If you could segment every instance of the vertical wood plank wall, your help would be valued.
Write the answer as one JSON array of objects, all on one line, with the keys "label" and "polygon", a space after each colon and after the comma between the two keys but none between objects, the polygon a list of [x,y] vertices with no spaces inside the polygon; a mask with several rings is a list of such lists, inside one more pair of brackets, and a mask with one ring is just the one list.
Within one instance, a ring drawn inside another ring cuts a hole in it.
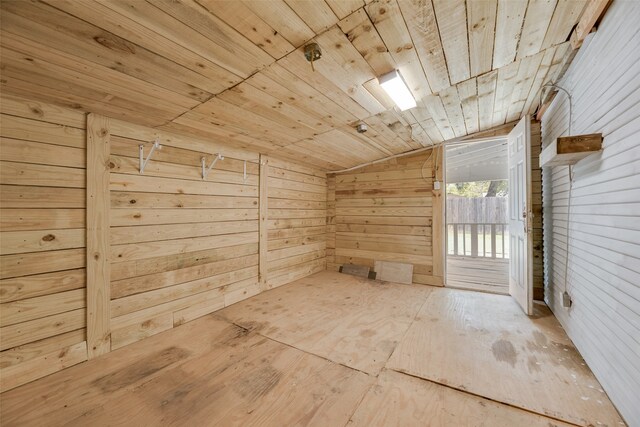
[{"label": "vertical wood plank wall", "polygon": [[322,270],[326,269],[326,256],[327,178],[324,172],[273,158],[269,158],[268,177],[268,261],[267,288],[274,288]]},{"label": "vertical wood plank wall", "polygon": [[543,240],[542,217],[542,172],[539,166],[539,157],[541,150],[541,126],[539,121],[532,120],[531,125],[531,165],[532,199],[533,225],[532,235],[533,243],[533,296],[535,300],[544,300],[543,261]]},{"label": "vertical wood plank wall", "polygon": [[[640,425],[640,368],[640,216],[640,54],[640,36],[637,19],[640,14],[640,3],[614,1],[596,32],[587,39],[560,84],[572,97],[572,117],[571,134],[603,133],[603,151],[587,157],[573,166],[573,183],[569,208],[569,168],[565,166],[545,168],[543,172],[546,301],[610,397],[629,425]],[[569,131],[569,104],[567,98],[561,91],[543,117],[542,136],[545,145]],[[574,303],[570,309],[562,307],[561,295],[566,289]]]},{"label": "vertical wood plank wall", "polygon": [[85,212],[86,172],[86,114],[41,103],[3,96],[1,100],[0,139],[0,234],[0,375],[4,391],[75,364],[87,359],[86,331]]},{"label": "vertical wood plank wall", "polygon": [[[442,267],[443,255],[437,260],[433,259],[433,183],[435,157],[428,151],[416,155],[394,159],[330,177],[329,203],[335,203],[335,238],[333,234],[333,216],[329,215],[330,229],[328,241],[335,244],[335,255],[329,255],[328,262],[330,268],[336,269],[343,264],[350,263],[374,266],[375,260],[383,260],[414,264],[413,282],[420,284],[443,285],[443,276],[434,275],[434,261]],[[435,215],[442,215],[442,209],[436,209]],[[333,205],[328,212],[333,213]]]},{"label": "vertical wood plank wall", "polygon": [[[95,355],[118,348],[179,325],[269,289],[325,269],[326,199],[326,173],[273,158],[263,157],[262,188],[258,153],[92,115],[87,124],[87,114],[4,95],[1,100],[0,181],[1,222],[0,227],[0,371],[3,392],[87,359],[87,300],[96,313]],[[139,174],[139,145],[144,144],[146,157],[156,137],[164,147],[154,153],[143,174]],[[92,290],[107,290],[87,295],[87,260],[111,261],[91,275]],[[201,156],[210,162],[219,151],[226,159],[217,162],[205,181],[201,176]],[[261,262],[265,273],[261,287],[259,269]],[[265,212],[261,234],[259,211]],[[87,134],[95,150],[87,150]],[[87,188],[87,176],[94,184]],[[87,254],[87,239],[92,249]],[[248,169],[244,178],[244,161]]]}]

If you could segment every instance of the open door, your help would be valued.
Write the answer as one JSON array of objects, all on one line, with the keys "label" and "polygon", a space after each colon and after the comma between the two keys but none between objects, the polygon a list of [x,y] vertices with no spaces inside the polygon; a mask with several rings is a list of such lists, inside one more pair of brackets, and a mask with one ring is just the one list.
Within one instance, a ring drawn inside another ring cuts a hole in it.
[{"label": "open door", "polygon": [[508,135],[508,158],[509,180],[509,224],[510,246],[511,255],[509,269],[509,293],[521,306],[527,315],[531,315],[533,311],[532,242],[531,236],[532,226],[530,159],[530,117],[526,115]]}]

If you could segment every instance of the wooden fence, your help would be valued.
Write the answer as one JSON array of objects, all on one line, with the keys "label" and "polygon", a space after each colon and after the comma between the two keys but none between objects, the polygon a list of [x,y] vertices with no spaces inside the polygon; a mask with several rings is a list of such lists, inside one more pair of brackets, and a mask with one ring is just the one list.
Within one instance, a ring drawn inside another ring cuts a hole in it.
[{"label": "wooden fence", "polygon": [[448,255],[455,256],[485,257],[496,258],[509,258],[508,237],[508,225],[507,198],[494,197],[476,198],[453,197],[447,196],[447,219]]}]

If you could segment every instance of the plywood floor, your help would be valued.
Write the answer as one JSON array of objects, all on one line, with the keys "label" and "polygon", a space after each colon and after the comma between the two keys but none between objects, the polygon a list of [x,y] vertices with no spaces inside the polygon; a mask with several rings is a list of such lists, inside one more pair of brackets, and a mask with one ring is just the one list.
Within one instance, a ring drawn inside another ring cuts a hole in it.
[{"label": "plywood floor", "polygon": [[456,290],[375,282],[333,272],[323,272],[257,296],[210,315],[0,395],[0,416],[3,426],[21,425],[231,425],[402,426],[568,426],[567,422],[582,425],[621,425],[621,420],[590,371],[547,309],[541,305],[532,319],[525,317],[509,297]]}]

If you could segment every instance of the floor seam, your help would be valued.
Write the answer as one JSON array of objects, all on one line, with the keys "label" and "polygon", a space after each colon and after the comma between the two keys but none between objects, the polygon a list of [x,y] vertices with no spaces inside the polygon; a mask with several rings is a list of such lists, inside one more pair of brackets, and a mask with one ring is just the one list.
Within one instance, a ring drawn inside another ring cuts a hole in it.
[{"label": "floor seam", "polygon": [[255,333],[255,334],[288,347],[319,358],[324,360],[333,364],[339,365],[354,371],[362,373],[368,376],[376,379],[379,374],[374,375],[360,369],[349,366],[343,363],[332,360],[328,358],[297,347],[293,345],[268,336],[263,334],[257,330],[248,328],[236,322],[229,319],[224,318],[222,319],[226,321],[249,332]]},{"label": "floor seam", "polygon": [[556,421],[572,425],[577,427],[581,427],[582,425],[546,414],[540,413],[530,409],[521,407],[516,405],[498,400],[460,388],[431,379],[427,379],[411,373],[391,368],[385,368],[385,369],[404,375],[441,386],[476,397],[481,398],[496,403],[507,406],[533,414],[541,416]]},{"label": "floor seam", "polygon": [[252,330],[233,321],[232,320],[220,317],[224,320],[244,330],[255,333],[257,335],[301,352],[321,359],[333,364],[338,365],[353,371],[365,374],[368,377],[372,379],[371,383],[363,393],[343,427],[348,425],[366,397],[371,389],[376,385],[376,381],[379,375],[385,367],[384,366],[374,375],[356,368],[328,359],[327,357],[321,356],[299,348],[271,337],[264,335],[256,330]]},{"label": "floor seam", "polygon": [[407,328],[401,338],[400,338],[387,359],[383,365],[383,368],[379,371],[378,376],[382,369],[387,369],[387,365],[400,344],[404,339],[413,325],[429,298],[431,297],[433,290],[431,290],[422,303],[409,323]]}]

